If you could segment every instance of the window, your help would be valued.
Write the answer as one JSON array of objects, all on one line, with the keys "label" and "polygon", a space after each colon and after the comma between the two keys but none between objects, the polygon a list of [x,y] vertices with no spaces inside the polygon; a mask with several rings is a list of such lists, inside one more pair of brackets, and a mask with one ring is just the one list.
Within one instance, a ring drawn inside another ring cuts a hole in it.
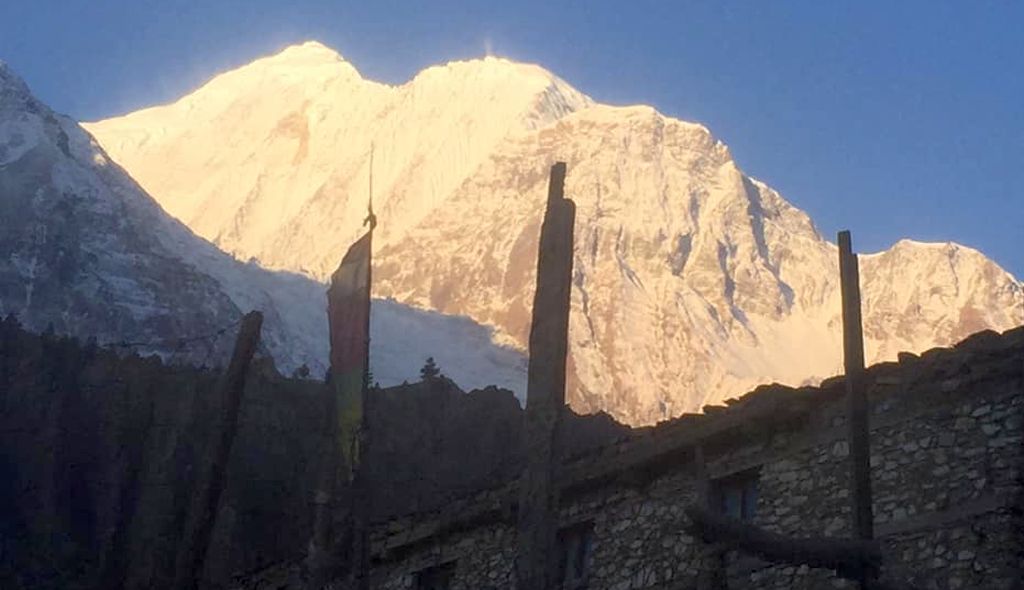
[{"label": "window", "polygon": [[561,530],[558,534],[559,562],[559,575],[562,590],[583,590],[587,588],[593,538],[593,523],[582,523]]},{"label": "window", "polygon": [[414,586],[415,590],[449,590],[452,585],[452,581],[454,577],[455,561],[445,563],[426,568],[415,573],[414,582]]},{"label": "window", "polygon": [[749,521],[753,519],[756,513],[758,494],[758,472],[756,469],[728,476],[714,481],[712,499],[720,513],[738,520]]}]

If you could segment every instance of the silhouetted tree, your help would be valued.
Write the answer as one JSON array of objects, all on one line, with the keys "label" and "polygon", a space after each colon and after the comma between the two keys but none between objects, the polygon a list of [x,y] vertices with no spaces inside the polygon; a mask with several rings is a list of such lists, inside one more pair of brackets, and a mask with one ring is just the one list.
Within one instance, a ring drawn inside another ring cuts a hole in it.
[{"label": "silhouetted tree", "polygon": [[420,371],[422,381],[428,381],[436,378],[440,375],[440,371],[433,358],[434,357],[428,357],[424,365]]}]

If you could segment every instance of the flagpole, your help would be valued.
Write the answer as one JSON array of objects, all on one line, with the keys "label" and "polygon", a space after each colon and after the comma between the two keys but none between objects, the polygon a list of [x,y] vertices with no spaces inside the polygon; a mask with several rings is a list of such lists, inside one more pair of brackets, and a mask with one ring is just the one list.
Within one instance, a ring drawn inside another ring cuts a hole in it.
[{"label": "flagpole", "polygon": [[[357,462],[357,471],[353,474],[352,515],[353,532],[354,590],[369,590],[370,572],[369,568],[370,554],[368,527],[370,519],[370,496],[367,463],[370,440],[370,398],[369,394],[370,356],[370,313],[365,313],[365,333],[366,338],[361,397],[363,411],[359,439],[359,456]],[[368,209],[364,224],[369,226],[366,238],[368,242],[367,264],[366,299],[368,307],[372,306],[372,253],[373,233],[376,226],[376,217],[373,211],[373,169],[375,145],[371,143],[369,159],[368,180]]]},{"label": "flagpole", "polygon": [[[373,209],[373,171],[375,144],[371,142],[369,158],[368,183],[368,203],[367,216],[364,220],[363,225],[369,225],[368,236],[369,247],[368,252],[367,279],[367,301],[372,301],[372,256],[373,234],[377,221]],[[370,314],[367,313],[365,322],[366,346],[366,352],[364,367],[363,400],[365,410],[366,406],[370,366],[369,358],[370,342]],[[364,412],[364,424],[366,424],[366,412]]]},{"label": "flagpole", "polygon": [[[332,275],[327,294],[330,349],[330,376],[325,388],[325,413],[330,422],[324,424],[329,450],[322,459],[320,479],[316,489],[313,532],[306,561],[307,589],[320,590],[333,578],[347,590],[369,590],[369,528],[371,504],[369,469],[365,468],[368,452],[370,424],[368,405],[370,401],[369,391],[370,299],[372,292],[372,237],[377,221],[372,209],[373,173],[373,144],[368,158],[369,188],[368,213],[362,225],[369,225],[368,231],[349,247],[336,271]],[[333,530],[334,509],[348,503],[341,530]],[[338,493],[341,480],[348,486],[347,503]]]}]

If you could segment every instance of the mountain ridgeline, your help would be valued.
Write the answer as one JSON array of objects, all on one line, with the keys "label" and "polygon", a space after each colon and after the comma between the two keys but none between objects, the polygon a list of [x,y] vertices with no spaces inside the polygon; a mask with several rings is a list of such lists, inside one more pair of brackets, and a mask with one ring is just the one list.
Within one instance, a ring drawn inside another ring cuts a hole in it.
[{"label": "mountain ridgeline", "polygon": [[[24,326],[40,333],[46,329],[130,351],[158,354],[171,363],[225,365],[242,312],[259,308],[266,316],[261,345],[286,374],[305,365],[317,376],[326,370],[327,336],[325,285],[307,276],[287,271],[274,271],[234,259],[166,213],[75,121],[56,113],[32,95],[25,83],[0,61],[0,253],[0,316],[15,315]],[[449,342],[445,357],[451,375],[460,381],[503,385],[516,384],[525,362],[520,351],[491,345],[490,329],[465,318],[454,318],[391,301],[375,301],[372,339],[393,344],[376,352],[375,374],[385,384],[413,380],[419,367],[441,342]]]},{"label": "mountain ridgeline", "polygon": [[[763,382],[808,383],[841,372],[841,329],[836,246],[819,234],[809,217],[764,183],[743,174],[723,144],[701,125],[680,121],[643,106],[616,107],[599,104],[543,68],[492,57],[428,68],[405,84],[391,86],[367,80],[335,51],[311,41],[223,74],[176,102],[85,125],[95,142],[67,119],[59,123],[75,144],[89,149],[75,161],[92,170],[109,157],[103,168],[161,219],[131,221],[132,230],[149,237],[152,225],[173,228],[176,246],[165,258],[185,261],[224,295],[225,309],[275,303],[280,366],[322,366],[326,342],[322,285],[349,244],[363,231],[372,144],[376,146],[373,175],[378,225],[374,266],[373,374],[386,386],[413,379],[424,357],[433,356],[463,388],[497,384],[525,395],[525,351],[549,164],[567,161],[566,195],[577,203],[568,400],[580,412],[603,410],[629,425],[648,424],[727,399]],[[983,327],[1000,330],[1024,323],[1024,291],[1020,282],[977,251],[954,243],[928,244],[905,240],[886,251],[860,257],[868,363],[951,343]],[[36,185],[16,147],[0,153],[0,163],[15,156],[21,199]],[[39,324],[61,313],[56,303],[38,311]],[[292,297],[282,298],[275,281],[293,280]],[[62,159],[57,136],[47,144],[53,158]],[[12,284],[7,303],[26,297]],[[28,261],[14,269],[26,277]]]}]

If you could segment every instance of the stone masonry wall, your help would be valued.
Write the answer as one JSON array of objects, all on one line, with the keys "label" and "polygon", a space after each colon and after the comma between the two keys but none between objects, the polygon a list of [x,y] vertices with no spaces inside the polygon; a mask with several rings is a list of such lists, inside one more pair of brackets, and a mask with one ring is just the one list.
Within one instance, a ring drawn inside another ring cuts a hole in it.
[{"label": "stone masonry wall", "polygon": [[391,564],[375,571],[375,587],[384,590],[415,590],[415,572],[450,562],[455,564],[453,590],[484,590],[510,587],[513,576],[513,566],[516,545],[514,527],[506,525],[478,528],[453,539],[420,547],[408,553],[400,564]]},{"label": "stone masonry wall", "polygon": [[[872,469],[875,529],[883,549],[883,579],[912,589],[1018,588],[1024,569],[1024,532],[1021,515],[1024,390],[1024,331],[1018,329],[1009,336],[979,335],[951,350],[941,349],[870,368]],[[728,433],[704,440],[708,475],[714,479],[754,469],[758,472],[758,499],[754,525],[794,536],[849,536],[851,503],[847,487],[849,446],[847,442],[841,380],[832,380],[819,387],[784,392],[795,406],[804,403],[807,411],[770,411]],[[707,547],[683,532],[683,508],[698,501],[695,467],[686,449],[679,449],[676,460],[612,477],[563,496],[562,525],[592,522],[593,534],[588,590],[667,589],[698,588],[697,575],[708,570]],[[428,551],[392,554],[376,572],[380,588],[412,588],[414,572],[424,566],[428,554],[457,562],[453,588],[512,588],[511,565],[514,558],[514,519],[496,517],[493,522],[435,538]],[[826,570],[768,564],[753,557],[727,552],[723,561],[728,588],[842,588],[855,586]],[[672,427],[659,427],[645,444],[658,445],[658,433]],[[712,414],[727,415],[731,410],[713,410]]]},{"label": "stone masonry wall", "polygon": [[[926,383],[912,382],[893,375],[879,379],[870,395],[873,403],[872,458],[873,493],[876,535],[882,540],[886,559],[883,576],[925,588],[1010,588],[1019,582],[1021,551],[1018,527],[1021,486],[1022,406],[1024,392],[1019,372],[1000,373],[997,367],[986,373],[982,358],[971,365],[978,378],[962,375],[958,379],[933,372]],[[810,418],[820,426],[795,435],[787,450],[762,463],[757,524],[787,534],[849,535],[850,499],[845,488],[848,452],[841,404],[837,404]],[[819,588],[827,579],[833,587],[845,587],[826,572],[804,568],[755,566],[747,570],[735,566],[729,574],[736,588],[742,579],[759,588]],[[908,358],[905,364],[923,365],[926,361]]]}]

